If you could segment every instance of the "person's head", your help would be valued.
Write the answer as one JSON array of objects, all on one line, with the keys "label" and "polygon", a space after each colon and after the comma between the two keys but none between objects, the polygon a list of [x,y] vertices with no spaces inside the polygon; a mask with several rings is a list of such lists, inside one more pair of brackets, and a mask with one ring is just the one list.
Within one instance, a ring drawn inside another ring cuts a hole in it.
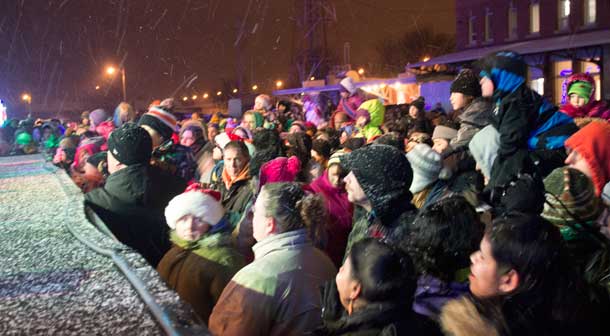
[{"label": "person's head", "polygon": [[569,103],[575,107],[580,108],[588,104],[593,97],[594,92],[595,88],[595,83],[593,79],[590,75],[586,74],[576,74],[568,79],[568,92]]},{"label": "person's head", "polygon": [[264,185],[256,200],[254,207],[253,224],[253,237],[259,242],[270,236],[283,233],[302,229],[306,229],[310,230],[310,234],[317,233],[318,228],[314,227],[316,222],[326,217],[326,211],[323,198],[312,194],[306,194],[298,183],[290,182],[281,182],[279,183],[272,183]]},{"label": "person's head", "polygon": [[374,210],[377,216],[382,217],[393,212],[394,202],[410,202],[411,196],[408,190],[413,178],[413,173],[410,165],[404,154],[394,147],[386,145],[372,144],[356,150],[342,157],[340,161],[342,166],[350,172],[345,178],[346,188],[350,202],[363,207],[369,211]]},{"label": "person's head", "polygon": [[201,126],[191,125],[187,125],[181,129],[180,136],[180,144],[186,147],[192,148],[195,154],[203,145],[204,139],[203,129]]},{"label": "person's head", "polygon": [[125,102],[121,102],[116,108],[114,113],[113,122],[116,127],[120,127],[127,122],[134,122],[136,117],[135,111],[131,105]]},{"label": "person's head", "polygon": [[81,121],[82,125],[88,126],[90,123],[90,118],[89,120],[90,112],[88,111],[83,111],[81,114]]},{"label": "person's head", "polygon": [[215,226],[220,224],[225,214],[225,210],[220,202],[220,194],[211,190],[193,189],[185,192],[175,197],[170,201],[165,209],[165,216],[168,226],[177,233],[176,234],[180,239],[188,241],[195,241],[199,239],[211,229]]},{"label": "person's head", "polygon": [[565,146],[568,153],[565,164],[572,168],[579,170],[593,181],[597,196],[599,196],[604,186],[610,179],[610,123],[603,121],[599,122],[592,122],[578,131],[565,141]]},{"label": "person's head", "polygon": [[211,142],[219,133],[219,129],[218,124],[213,123],[209,123],[207,126],[207,137]]},{"label": "person's head", "polygon": [[432,137],[433,145],[432,147],[437,153],[442,154],[449,150],[450,150],[450,141],[457,137],[457,130],[447,126],[441,125],[437,125],[434,129]]},{"label": "person's head", "polygon": [[348,172],[342,167],[340,161],[342,156],[347,153],[343,150],[338,150],[332,154],[328,162],[326,174],[329,181],[331,185],[337,188],[345,188],[344,179]]},{"label": "person's head", "polygon": [[451,94],[450,96],[450,100],[453,110],[458,110],[467,106],[476,98],[481,96],[481,89],[478,78],[471,69],[462,69],[452,83],[450,89]]},{"label": "person's head", "polygon": [[498,98],[502,98],[514,91],[526,82],[527,76],[527,65],[520,54],[510,51],[500,51],[488,55],[476,62],[476,66],[480,71],[479,76],[481,77],[480,84],[483,97],[497,96]]},{"label": "person's head", "polygon": [[507,298],[519,295],[535,295],[543,290],[548,289],[549,283],[559,277],[558,270],[560,260],[561,237],[557,228],[539,216],[514,212],[509,212],[495,219],[491,225],[486,228],[479,250],[471,255],[471,261],[470,290],[475,297],[481,298],[502,297]]},{"label": "person's head", "polygon": [[374,143],[379,144],[388,145],[392,146],[396,148],[401,152],[405,152],[405,139],[401,137],[398,133],[394,132],[390,132],[382,135],[374,140]]},{"label": "person's head", "polygon": [[476,169],[482,173],[486,182],[489,181],[491,174],[491,169],[497,156],[497,152],[500,146],[500,135],[498,131],[491,126],[487,126],[475,134],[468,145],[470,151],[476,162]]},{"label": "person's head", "polygon": [[417,193],[427,188],[437,181],[442,168],[442,157],[429,146],[425,144],[418,144],[410,151],[406,155],[413,173],[412,183],[409,188],[411,193]]},{"label": "person's head", "polygon": [[99,152],[87,158],[86,163],[84,167],[84,176],[87,180],[94,181],[102,181],[104,177],[104,173],[103,173],[107,158],[107,152]]},{"label": "person's head", "polygon": [[288,133],[292,134],[297,133],[303,133],[307,130],[304,122],[298,121],[293,121],[289,129]]},{"label": "person's head", "polygon": [[112,174],[130,165],[139,164],[148,164],[152,151],[152,140],[149,134],[143,128],[139,127],[132,123],[126,123],[119,128],[114,130],[110,135],[107,143],[108,147],[107,158],[109,174]]},{"label": "person's head", "polygon": [[237,177],[249,163],[250,159],[249,153],[246,145],[241,141],[231,141],[225,146],[223,151],[224,169],[228,173],[229,177],[233,179]]},{"label": "person's head", "polygon": [[283,100],[282,100],[277,103],[277,111],[281,114],[290,111],[291,107],[291,102]]},{"label": "person's head", "polygon": [[416,276],[412,261],[408,255],[395,247],[371,238],[367,238],[354,244],[335,278],[340,301],[345,310],[350,314],[363,308],[368,304],[387,302],[398,302],[405,307],[410,307],[412,302],[416,284]]},{"label": "person's head", "polygon": [[249,111],[244,112],[241,124],[241,126],[251,131],[255,131],[258,127],[262,127],[264,121],[262,116],[257,112],[253,110],[249,110]]},{"label": "person's head", "polygon": [[350,96],[355,94],[357,91],[357,89],[353,80],[351,77],[346,77],[340,81],[340,94],[342,98],[346,98]]},{"label": "person's head", "polygon": [[258,174],[256,174],[259,178],[259,188],[261,188],[268,183],[287,182],[294,182],[301,169],[301,164],[299,160],[295,155],[289,158],[283,157],[278,157],[268,161],[261,166]]},{"label": "person's head", "polygon": [[297,133],[289,134],[286,139],[286,157],[297,156],[301,162],[302,166],[307,166],[311,158],[312,142],[311,137],[307,134],[303,132],[299,132]]},{"label": "person's head", "polygon": [[320,164],[326,165],[326,164],[330,158],[331,154],[331,146],[329,142],[321,139],[317,139],[312,142],[311,156],[314,161]]},{"label": "person's head", "polygon": [[459,281],[456,273],[470,265],[470,256],[473,252],[477,251],[484,232],[484,225],[480,222],[479,217],[475,210],[466,199],[460,196],[455,196],[443,199],[422,209],[413,223],[410,227],[409,237],[406,242],[407,248],[412,257],[419,275],[429,275],[437,278],[444,282]]},{"label": "person's head", "polygon": [[105,110],[101,109],[97,109],[89,113],[89,119],[92,131],[93,130],[94,130],[96,126],[97,126],[108,119],[108,115]]},{"label": "person's head", "polygon": [[356,111],[356,120],[355,124],[357,128],[358,127],[361,128],[365,126],[370,122],[371,118],[369,111],[361,108]]},{"label": "person's head", "polygon": [[562,235],[566,240],[570,240],[576,237],[578,232],[572,228],[576,225],[585,225],[593,226],[603,210],[600,198],[595,195],[595,190],[591,181],[588,177],[581,172],[575,169],[566,167],[561,167],[556,169],[544,179],[544,185],[546,193],[546,200],[542,214],[543,218],[560,228]]},{"label": "person's head", "polygon": [[412,102],[411,103],[409,109],[409,116],[414,119],[418,119],[422,117],[423,117],[424,110],[425,106],[425,101],[424,97],[420,96]]},{"label": "person's head", "polygon": [[335,129],[338,130],[342,129],[345,125],[345,124],[350,122],[351,121],[348,115],[344,112],[337,112],[334,116],[334,121],[333,119]]},{"label": "person's head", "polygon": [[253,108],[255,110],[262,110],[267,111],[271,109],[272,105],[270,96],[265,94],[260,94],[255,98],[255,102]]},{"label": "person's head", "polygon": [[138,125],[147,131],[153,140],[153,147],[156,148],[164,142],[171,138],[172,135],[176,129],[177,123],[177,119],[172,113],[170,108],[166,106],[153,106],[139,119]]}]

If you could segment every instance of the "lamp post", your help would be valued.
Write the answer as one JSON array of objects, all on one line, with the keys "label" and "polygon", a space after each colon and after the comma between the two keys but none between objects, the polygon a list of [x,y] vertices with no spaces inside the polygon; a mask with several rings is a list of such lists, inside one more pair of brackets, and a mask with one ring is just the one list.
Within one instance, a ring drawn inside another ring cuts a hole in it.
[{"label": "lamp post", "polygon": [[31,118],[32,109],[31,106],[32,99],[31,95],[27,93],[23,93],[21,98],[28,106],[28,118]]},{"label": "lamp post", "polygon": [[[126,68],[122,67],[119,70],[121,73],[122,87],[123,101],[127,102],[126,87],[126,78],[125,69]],[[109,66],[108,68],[107,66],[106,72],[108,75],[112,76],[116,73],[117,69],[113,66]]]}]

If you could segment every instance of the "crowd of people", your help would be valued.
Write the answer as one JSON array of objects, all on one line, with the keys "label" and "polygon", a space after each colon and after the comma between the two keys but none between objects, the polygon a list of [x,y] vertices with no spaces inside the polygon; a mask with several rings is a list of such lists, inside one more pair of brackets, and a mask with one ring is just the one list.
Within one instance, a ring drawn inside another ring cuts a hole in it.
[{"label": "crowd of people", "polygon": [[177,120],[172,99],[153,103],[139,119],[130,104],[120,103],[113,116],[100,109],[82,115],[80,123],[8,121],[2,129],[1,154],[27,154],[39,151],[68,173],[85,194],[85,203],[102,219],[117,239],[139,252],[158,271],[162,279],[184,299],[215,335],[605,335],[610,331],[610,187],[610,105],[595,99],[595,83],[589,74],[576,74],[568,79],[565,105],[555,106],[527,86],[527,65],[519,54],[505,51],[488,55],[457,73],[448,93],[453,111],[426,111],[425,97],[418,97],[408,104],[386,108],[382,100],[359,89],[349,77],[340,82],[340,99],[327,119],[314,101],[304,100],[302,110],[292,101],[273,102],[271,97],[261,94],[239,120],[215,114],[207,121],[195,113],[190,120]]}]

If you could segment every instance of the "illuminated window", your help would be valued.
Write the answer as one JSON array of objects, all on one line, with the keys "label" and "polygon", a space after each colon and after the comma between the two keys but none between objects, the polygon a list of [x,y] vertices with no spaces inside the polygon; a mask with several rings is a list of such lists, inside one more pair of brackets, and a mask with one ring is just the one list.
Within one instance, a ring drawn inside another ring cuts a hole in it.
[{"label": "illuminated window", "polygon": [[568,29],[569,25],[570,9],[571,1],[569,0],[559,0],[558,3],[558,29],[560,30],[564,30]]},{"label": "illuminated window", "polygon": [[517,18],[517,8],[513,1],[511,1],[509,6],[508,13],[508,38],[511,39],[515,39],[518,37]]},{"label": "illuminated window", "polygon": [[583,21],[585,25],[595,24],[596,20],[596,0],[584,0],[583,2],[584,8],[584,12],[583,10],[584,17]]},{"label": "illuminated window", "polygon": [[468,40],[470,45],[472,45],[476,43],[476,39],[475,20],[475,16],[471,15],[473,14],[471,12],[468,23]]},{"label": "illuminated window", "polygon": [[493,14],[489,8],[486,9],[485,20],[485,41],[492,41],[493,39],[491,24]]},{"label": "illuminated window", "polygon": [[537,2],[530,4],[530,10],[529,8],[530,16],[530,25],[529,29],[532,34],[541,32],[540,31],[540,4]]}]

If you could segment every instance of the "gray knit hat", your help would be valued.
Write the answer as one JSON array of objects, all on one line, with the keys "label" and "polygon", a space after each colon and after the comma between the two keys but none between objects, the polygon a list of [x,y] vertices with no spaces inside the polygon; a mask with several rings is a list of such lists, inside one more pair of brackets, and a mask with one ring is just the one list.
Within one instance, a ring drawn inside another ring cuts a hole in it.
[{"label": "gray knit hat", "polygon": [[412,193],[416,193],[424,189],[437,180],[438,180],[440,172],[442,168],[442,160],[440,154],[435,151],[427,144],[418,144],[406,155],[413,171],[413,180],[409,189]]}]

